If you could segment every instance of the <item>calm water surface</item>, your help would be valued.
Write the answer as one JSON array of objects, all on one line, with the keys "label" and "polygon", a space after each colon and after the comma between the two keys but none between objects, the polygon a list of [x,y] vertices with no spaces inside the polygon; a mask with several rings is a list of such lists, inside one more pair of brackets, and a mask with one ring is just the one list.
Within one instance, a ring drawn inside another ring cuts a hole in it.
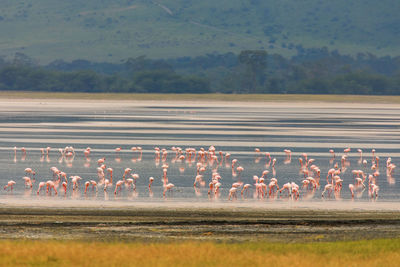
[{"label": "calm water surface", "polygon": [[[162,194],[162,162],[157,164],[154,159],[154,147],[165,148],[169,153],[166,161],[169,165],[168,180],[175,185],[173,192],[165,197],[169,200],[208,201],[207,186],[194,191],[193,184],[196,173],[196,165],[176,161],[171,147],[206,149],[213,144],[217,151],[227,152],[245,168],[240,176],[233,176],[230,165],[224,163],[217,169],[223,180],[220,201],[227,201],[228,192],[233,182],[240,180],[254,185],[253,175],[260,176],[263,170],[269,169],[268,179],[275,175],[280,185],[292,181],[300,185],[304,177],[299,171],[299,157],[304,153],[315,160],[314,164],[321,168],[321,187],[312,193],[302,188],[299,201],[320,201],[328,170],[342,158],[344,148],[350,147],[349,166],[340,176],[344,181],[340,199],[352,199],[347,185],[354,182],[351,171],[360,169],[371,174],[371,149],[375,148],[380,160],[380,175],[377,182],[380,188],[378,201],[396,201],[400,199],[397,170],[391,178],[386,175],[386,161],[389,156],[397,166],[400,155],[400,107],[392,105],[327,104],[247,103],[194,103],[120,102],[46,101],[2,101],[0,108],[0,182],[3,186],[11,179],[17,182],[13,193],[2,190],[0,198],[31,198],[49,201],[60,198],[85,200],[89,199],[113,201],[164,201]],[[90,179],[97,180],[97,159],[106,157],[106,166],[114,168],[114,181],[121,179],[124,169],[128,167],[139,175],[136,193],[125,189],[115,197],[111,188],[105,193],[100,189],[97,194],[91,191],[83,195],[83,183]],[[59,196],[48,197],[42,192],[40,196],[36,195],[38,182],[52,179],[52,165],[65,172],[68,176],[77,175],[82,176],[81,188],[74,193],[69,189],[65,197],[61,186]],[[35,170],[37,179],[32,192],[24,187],[22,177],[27,166]],[[57,149],[72,145],[77,152],[73,162],[61,157]],[[266,164],[265,156],[258,157],[253,149],[258,148],[263,152],[270,152],[272,158],[276,158],[275,170]],[[355,201],[370,201],[367,189],[355,196]],[[365,168],[359,161],[358,147],[364,151],[364,158],[369,162]],[[49,157],[41,157],[40,148],[52,147]],[[154,176],[153,195],[149,195],[148,180],[150,176]],[[93,149],[88,162],[83,154],[83,150],[89,146]],[[203,173],[206,184],[211,181],[211,167]],[[293,152],[291,162],[286,161],[284,149],[289,149]],[[143,147],[143,156],[131,151],[132,146]],[[329,149],[335,149],[336,158],[332,161]],[[27,156],[23,157],[20,147],[27,148]],[[113,149],[117,147],[123,148],[118,156]],[[262,201],[287,201],[283,198]],[[14,158],[14,145],[19,149]],[[253,201],[252,193],[247,201]]]}]

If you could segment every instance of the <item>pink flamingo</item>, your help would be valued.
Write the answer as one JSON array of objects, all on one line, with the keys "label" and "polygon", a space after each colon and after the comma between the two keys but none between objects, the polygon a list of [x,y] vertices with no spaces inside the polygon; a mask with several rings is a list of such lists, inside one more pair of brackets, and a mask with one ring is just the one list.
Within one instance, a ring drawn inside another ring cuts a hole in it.
[{"label": "pink flamingo", "polygon": [[14,186],[16,183],[15,181],[11,180],[9,181],[8,181],[7,185],[4,186],[4,190],[8,189],[6,190],[8,191],[12,191]]},{"label": "pink flamingo", "polygon": [[376,166],[379,170],[379,160],[380,160],[379,156],[376,156],[375,158],[376,164]]},{"label": "pink flamingo", "polygon": [[70,178],[73,185],[73,190],[77,189],[79,185],[79,180],[83,179],[79,176],[71,176]]},{"label": "pink flamingo", "polygon": [[373,198],[377,199],[379,190],[379,186],[375,185],[377,184],[371,183],[370,183],[369,187],[369,191],[371,198]]},{"label": "pink flamingo", "polygon": [[162,153],[161,160],[162,162],[166,162],[167,158],[168,152],[166,149],[162,149],[161,151]]},{"label": "pink flamingo", "polygon": [[248,195],[249,188],[252,186],[249,184],[245,184],[242,189],[241,191],[241,195],[245,197]]},{"label": "pink flamingo", "polygon": [[193,186],[196,187],[196,184],[202,185],[201,184],[203,177],[202,175],[197,175],[195,178],[195,180]]},{"label": "pink flamingo", "polygon": [[237,159],[233,159],[231,163],[232,175],[233,176],[235,177],[236,176],[235,165],[238,161]]},{"label": "pink flamingo", "polygon": [[238,166],[236,169],[236,170],[239,176],[241,173],[242,171],[243,173],[244,168],[242,166]]},{"label": "pink flamingo", "polygon": [[292,195],[292,199],[294,197],[295,200],[299,200],[298,199],[300,195],[299,191],[299,187],[296,183],[292,182],[291,184],[292,192],[291,191]]},{"label": "pink flamingo", "polygon": [[223,185],[219,182],[218,182],[214,184],[214,194],[217,198],[220,192],[220,187]]},{"label": "pink flamingo", "polygon": [[262,173],[262,176],[261,174],[260,178],[264,178],[267,179],[267,174],[270,172],[268,170],[264,170]]},{"label": "pink flamingo", "polygon": [[209,185],[208,195],[212,194],[210,193],[214,191],[214,182],[210,182]]},{"label": "pink flamingo", "polygon": [[60,177],[64,178],[64,180],[67,184],[68,183],[67,174],[65,172],[61,172],[59,173]]},{"label": "pink flamingo", "polygon": [[67,186],[68,186],[67,182],[64,181],[62,184],[62,186],[64,190],[64,194],[68,193],[67,192]]},{"label": "pink flamingo", "polygon": [[267,168],[268,168],[270,164],[272,159],[270,153],[269,152],[265,152],[265,155],[268,160],[265,165]]},{"label": "pink flamingo", "polygon": [[304,188],[308,189],[309,185],[310,185],[310,181],[306,179],[302,180],[303,189]]},{"label": "pink flamingo", "polygon": [[335,153],[333,149],[330,149],[329,151],[333,159],[335,158]]},{"label": "pink flamingo", "polygon": [[354,199],[354,194],[355,186],[353,184],[349,184],[349,189],[351,193],[352,199]]},{"label": "pink flamingo", "polygon": [[91,148],[89,147],[87,147],[84,151],[84,155],[87,159],[90,155],[91,153]]},{"label": "pink flamingo", "polygon": [[104,189],[103,187],[104,191],[105,193],[107,189],[107,188],[112,186],[112,183],[110,183],[109,179],[105,179],[104,182]]},{"label": "pink flamingo", "polygon": [[117,193],[118,188],[120,192],[122,188],[122,186],[124,183],[124,181],[122,180],[118,180],[120,181],[117,181],[114,193],[116,196]]},{"label": "pink flamingo", "polygon": [[243,182],[236,182],[232,184],[232,187],[239,188],[243,185]]},{"label": "pink flamingo", "polygon": [[236,199],[235,200],[237,199],[237,195],[236,194],[238,188],[236,187],[232,187],[229,191],[229,193],[228,200],[232,200]]},{"label": "pink flamingo", "polygon": [[85,187],[84,194],[86,194],[87,190],[90,185],[90,182],[88,181],[85,182]]},{"label": "pink flamingo", "polygon": [[342,187],[342,184],[343,180],[338,176],[336,175],[332,178],[334,178],[334,191],[336,192],[340,192],[340,191]]},{"label": "pink flamingo", "polygon": [[51,195],[51,189],[53,189],[55,193],[56,196],[58,193],[56,189],[55,185],[53,181],[48,180],[46,183],[46,193],[50,193]]},{"label": "pink flamingo", "polygon": [[292,151],[288,149],[284,149],[284,151],[286,155],[286,157],[284,161],[284,164],[289,164],[291,163],[291,159]]},{"label": "pink flamingo", "polygon": [[128,188],[132,188],[132,190],[135,190],[136,188],[134,181],[132,178],[129,178],[125,180],[125,187]]},{"label": "pink flamingo", "polygon": [[226,153],[225,156],[225,167],[228,168],[229,168],[229,162],[231,154],[230,153]]},{"label": "pink flamingo", "polygon": [[314,189],[318,188],[316,187],[320,185],[318,183],[312,176],[311,178],[310,176],[305,179],[308,180]]},{"label": "pink flamingo", "polygon": [[124,170],[123,179],[125,182],[126,175],[130,174],[132,170],[131,168],[127,168]]},{"label": "pink flamingo", "polygon": [[253,177],[255,189],[254,196],[255,197],[259,198],[260,196],[261,190],[259,182],[259,177],[255,175]]},{"label": "pink flamingo", "polygon": [[139,179],[139,174],[135,173],[133,174],[131,174],[131,178],[133,179],[133,183],[136,188],[136,186],[137,179]]},{"label": "pink flamingo", "polygon": [[258,192],[259,196],[261,193],[261,198],[264,198],[267,193],[267,186],[264,182],[265,179],[263,178],[259,178],[258,188]]},{"label": "pink flamingo", "polygon": [[289,197],[290,195],[291,197],[292,189],[292,183],[288,183],[290,182],[286,183],[285,183],[279,191],[279,193],[282,193],[282,191],[287,191]]},{"label": "pink flamingo", "polygon": [[174,184],[170,183],[169,183],[165,185],[164,186],[163,196],[165,196],[166,192],[172,191],[172,189],[174,186]]},{"label": "pink flamingo", "polygon": [[26,188],[27,187],[33,188],[32,187],[32,181],[30,177],[25,177],[27,176],[21,178],[24,180]]},{"label": "pink flamingo", "polygon": [[97,184],[98,183],[94,180],[90,180],[90,184],[92,185],[92,192],[95,188],[97,194],[98,191]]},{"label": "pink flamingo", "polygon": [[101,183],[105,182],[105,176],[103,168],[99,167],[97,169],[97,174],[99,181],[99,183],[103,184]]},{"label": "pink flamingo", "polygon": [[301,157],[298,159],[299,161],[301,171],[304,167],[303,159]]},{"label": "pink flamingo", "polygon": [[38,186],[37,194],[39,195],[40,191],[46,184],[45,182],[40,182]]},{"label": "pink flamingo", "polygon": [[361,161],[362,163],[363,153],[362,149],[357,149],[357,152],[359,152],[359,162],[358,160],[359,164]]},{"label": "pink flamingo", "polygon": [[49,169],[51,170],[53,175],[53,179],[56,179],[58,176],[60,172],[57,167],[54,166]]},{"label": "pink flamingo", "polygon": [[274,168],[277,160],[275,157],[272,161],[272,163],[271,167]]},{"label": "pink flamingo", "polygon": [[333,188],[333,184],[327,184],[324,188],[324,190],[321,195],[323,198],[326,191],[327,192],[328,192],[329,197],[333,191],[334,187]]},{"label": "pink flamingo", "polygon": [[355,180],[355,187],[361,187],[361,185],[364,189],[366,187],[364,183],[364,180],[362,178],[356,177]]},{"label": "pink flamingo", "polygon": [[154,178],[153,177],[149,177],[149,182],[148,186],[150,191],[151,191],[151,187],[153,182],[154,182]]},{"label": "pink flamingo", "polygon": [[268,186],[269,190],[269,195],[275,194],[275,189],[277,193],[279,189],[279,186],[276,178],[271,178],[270,182]]},{"label": "pink flamingo", "polygon": [[28,177],[28,174],[30,178],[34,181],[35,178],[34,177],[36,173],[35,174],[35,170],[34,172],[31,168],[27,168],[26,167],[25,172]]},{"label": "pink flamingo", "polygon": [[98,162],[98,166],[102,166],[100,165],[104,164],[105,160],[105,157],[98,159],[97,164]]}]

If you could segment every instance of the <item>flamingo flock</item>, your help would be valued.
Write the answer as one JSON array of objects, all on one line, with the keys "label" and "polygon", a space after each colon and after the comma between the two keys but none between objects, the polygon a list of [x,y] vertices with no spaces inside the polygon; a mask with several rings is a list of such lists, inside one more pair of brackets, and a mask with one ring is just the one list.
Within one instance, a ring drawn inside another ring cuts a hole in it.
[{"label": "flamingo flock", "polygon": [[[201,195],[202,188],[208,188],[208,198],[213,199],[221,199],[222,183],[230,184],[221,175],[219,169],[223,167],[231,170],[231,176],[236,180],[229,186],[227,201],[234,201],[239,198],[246,199],[254,198],[259,200],[280,198],[295,200],[311,198],[320,190],[321,198],[326,199],[340,199],[344,181],[343,174],[351,171],[352,177],[348,189],[353,200],[355,196],[361,196],[366,189],[370,198],[376,200],[379,194],[380,171],[382,168],[379,157],[374,149],[371,150],[372,158],[366,158],[361,149],[357,149],[359,169],[350,169],[350,156],[351,148],[344,148],[342,156],[337,156],[333,148],[328,151],[330,156],[329,163],[332,168],[323,171],[307,153],[301,153],[298,159],[299,174],[301,183],[297,177],[279,186],[276,170],[277,159],[272,157],[269,152],[263,152],[258,148],[254,148],[254,163],[264,162],[259,176],[253,174],[252,184],[242,182],[245,168],[240,164],[238,159],[231,159],[231,153],[216,150],[215,146],[211,146],[207,149],[203,149],[172,147],[169,152],[166,148],[154,147],[154,162],[156,167],[161,166],[160,180],[148,177],[148,195],[153,197],[152,184],[159,181],[162,185],[162,197],[171,196],[175,185],[171,183],[168,176],[169,162],[178,165],[179,170],[182,174],[188,165],[196,167],[193,176],[193,188],[196,195]],[[70,175],[54,166],[50,168],[51,179],[37,182],[37,174],[32,168],[25,168],[22,179],[26,189],[32,189],[37,184],[36,194],[56,195],[61,191],[65,196],[69,190],[79,192],[82,183],[83,194],[87,195],[90,191],[97,194],[100,188],[106,193],[111,189],[116,197],[124,190],[135,193],[137,189],[137,181],[142,177],[127,166],[123,171],[122,179],[114,180],[114,169],[108,166],[106,158],[102,157],[97,160],[96,174],[92,175],[91,179],[85,179],[77,175]],[[71,168],[76,154],[75,150],[71,145],[59,150],[59,163],[66,162],[67,166]],[[394,183],[393,177],[396,166],[392,161],[391,157],[388,157],[384,166],[389,183]],[[133,155],[132,161],[137,162],[142,160],[143,151],[141,147],[131,147]],[[51,147],[40,148],[41,154],[40,161],[50,161]],[[90,166],[92,149],[88,146],[83,152],[86,167]],[[283,164],[292,164],[292,150],[284,149],[285,158]],[[11,179],[3,188],[9,192],[13,191],[17,182]],[[115,161],[121,162],[122,147],[116,147],[115,152]],[[21,150],[21,160],[25,160],[28,151],[22,146]],[[321,184],[325,179],[321,179],[321,174],[326,173],[326,183],[321,189]],[[14,161],[16,162],[18,149],[14,146]]]}]

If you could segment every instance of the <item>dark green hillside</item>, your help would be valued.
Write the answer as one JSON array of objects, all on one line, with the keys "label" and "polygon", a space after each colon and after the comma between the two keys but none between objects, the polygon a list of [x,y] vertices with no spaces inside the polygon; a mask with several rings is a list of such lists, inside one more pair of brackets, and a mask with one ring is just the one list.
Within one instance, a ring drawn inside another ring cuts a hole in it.
[{"label": "dark green hillside", "polygon": [[387,55],[396,56],[400,54],[400,2],[391,0],[374,1],[370,0],[336,1],[320,0],[222,0],[218,1],[170,0],[151,1],[139,0],[71,0],[67,1],[55,0],[2,0],[0,11],[0,55],[12,55],[16,52],[22,52],[45,63],[58,59],[72,60],[78,58],[99,61],[117,62],[121,59],[146,55],[151,58],[166,58],[202,55],[213,52],[224,53],[232,51],[236,53],[248,49],[264,49],[271,53],[290,55],[295,54],[295,48],[326,47],[345,53],[369,52],[378,55]]}]

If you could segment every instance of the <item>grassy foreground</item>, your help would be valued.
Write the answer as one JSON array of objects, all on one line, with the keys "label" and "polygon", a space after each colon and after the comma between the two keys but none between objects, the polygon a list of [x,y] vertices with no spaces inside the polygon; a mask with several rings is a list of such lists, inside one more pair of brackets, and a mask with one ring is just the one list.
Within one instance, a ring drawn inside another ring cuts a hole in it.
[{"label": "grassy foreground", "polygon": [[138,94],[116,93],[86,93],[36,92],[28,92],[0,91],[0,99],[69,99],[92,100],[115,100],[138,101],[201,101],[225,101],[229,102],[233,101],[254,102],[323,102],[346,103],[366,103],[370,104],[375,103],[400,104],[400,96],[376,96],[354,95],[317,95],[295,94],[284,95],[280,94]]},{"label": "grassy foreground", "polygon": [[70,241],[0,241],[0,261],[3,266],[29,265],[40,266],[255,266],[263,266],[267,265],[278,266],[397,266],[400,259],[400,239],[383,239],[379,240],[366,240],[362,241],[296,244],[272,243],[237,243],[231,244],[225,243],[203,242],[151,243],[94,242]]}]

